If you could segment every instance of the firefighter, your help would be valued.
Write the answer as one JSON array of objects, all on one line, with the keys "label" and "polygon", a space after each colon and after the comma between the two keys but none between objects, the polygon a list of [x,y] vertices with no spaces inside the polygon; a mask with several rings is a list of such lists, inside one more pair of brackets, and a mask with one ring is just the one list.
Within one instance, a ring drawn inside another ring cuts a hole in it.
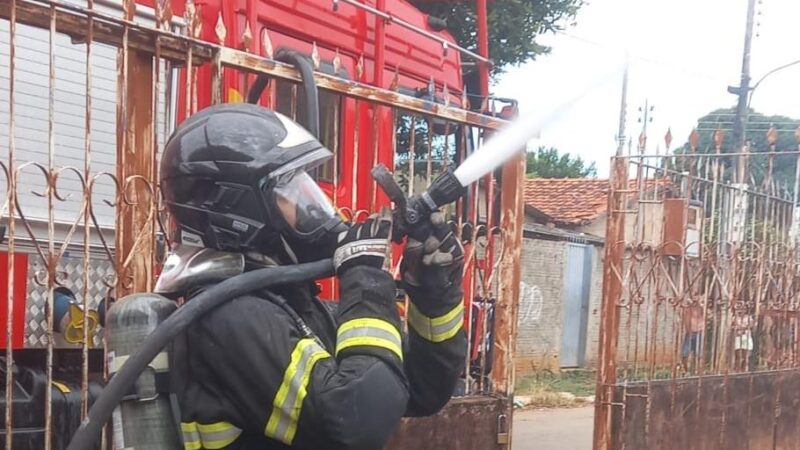
[{"label": "firefighter", "polygon": [[381,449],[403,416],[423,416],[437,413],[448,401],[464,366],[466,349],[461,282],[464,250],[439,213],[431,215],[430,236],[422,242],[410,240],[405,248],[401,282],[412,303],[407,314],[409,332],[403,336],[395,302],[398,287],[388,271],[392,216],[386,210],[359,224],[344,224],[312,177],[315,169],[333,154],[298,124],[276,112],[248,104],[213,106],[191,117],[178,128],[165,147],[161,168],[163,195],[181,234],[180,244],[158,280],[157,292],[190,301],[199,291],[239,272],[274,265],[294,264],[333,257],[341,298],[334,315],[318,300],[315,282],[284,286],[239,297],[206,315],[175,341],[171,350],[171,389],[186,449]]}]

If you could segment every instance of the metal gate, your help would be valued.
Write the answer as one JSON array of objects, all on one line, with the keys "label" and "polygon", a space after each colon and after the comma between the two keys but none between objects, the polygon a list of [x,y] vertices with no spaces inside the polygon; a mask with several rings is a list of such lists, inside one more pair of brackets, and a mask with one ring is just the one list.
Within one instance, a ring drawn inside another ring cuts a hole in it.
[{"label": "metal gate", "polygon": [[[158,184],[158,156],[180,107],[187,113],[196,111],[198,91],[209,90],[214,103],[223,101],[223,77],[234,71],[248,86],[259,74],[291,84],[289,101],[295,101],[300,74],[290,66],[261,55],[225,46],[228,25],[221,15],[214,30],[221,45],[199,40],[199,3],[188,2],[184,17],[174,17],[169,1],[156,0],[152,10],[132,2],[11,0],[0,2],[0,29],[8,37],[0,78],[6,85],[0,117],[8,152],[0,161],[0,190],[5,201],[0,209],[0,265],[8,275],[0,281],[0,319],[6,323],[0,367],[4,375],[4,449],[21,448],[13,430],[27,428],[13,408],[20,408],[21,368],[28,365],[42,371],[42,392],[29,407],[42,412],[42,449],[54,449],[53,432],[74,429],[86,414],[96,389],[107,376],[105,342],[98,317],[111,298],[150,290],[171,242]],[[523,211],[519,183],[524,175],[524,160],[519,157],[472,187],[469,197],[452,208],[455,225],[466,244],[466,268],[474,297],[494,306],[494,327],[489,327],[484,316],[479,333],[472,333],[474,321],[467,319],[468,335],[476,348],[486,348],[487,330],[492,329],[493,353],[481,351],[464,378],[463,398],[455,400],[439,417],[405,421],[390,448],[421,448],[425,442],[449,442],[462,449],[497,447],[510,431],[513,347]],[[405,186],[412,195],[417,177],[429,182],[437,171],[458,163],[481,146],[484,138],[506,123],[491,111],[491,100],[478,112],[435,100],[450,97],[446,86],[430,86],[430,101],[365,84],[359,72],[356,81],[317,71],[313,75],[320,89],[353,101],[357,127],[378,127],[383,116],[392,124],[407,116],[405,136],[412,141],[404,156],[395,155],[395,171],[408,177]],[[356,179],[354,169],[375,160],[373,143],[357,142],[349,160],[355,165],[333,164],[332,183],[335,188]],[[346,216],[359,218],[378,206],[374,185],[353,189],[353,201],[337,205]],[[66,326],[53,308],[62,287],[68,287],[75,293]],[[24,37],[33,30],[39,33],[39,69],[23,71],[31,56]],[[69,394],[80,406],[68,422],[53,406],[54,397]],[[83,63],[78,72],[60,71],[61,47],[67,47]],[[353,14],[374,11],[359,2],[352,0],[331,6]],[[211,83],[197,83],[196,70],[211,67]],[[396,146],[408,145],[397,126],[390,132]],[[115,68],[112,76],[95,66],[101,60]],[[38,96],[20,87],[36,83]],[[267,106],[276,108],[279,100],[272,92]],[[65,326],[73,333],[61,343]],[[382,22],[393,17],[378,15]],[[24,344],[33,335],[32,346]]]},{"label": "metal gate", "polygon": [[688,145],[669,155],[621,155],[613,158],[605,252],[594,449],[755,449],[800,447],[800,321],[800,277],[798,271],[798,176],[800,152],[793,148],[777,148],[779,133],[795,134],[800,145],[800,129],[779,131],[763,123],[769,148],[747,148],[742,152],[724,152],[724,130],[709,130],[710,149],[698,149],[699,134],[694,131]]},{"label": "metal gate", "polygon": [[585,244],[569,243],[567,250],[567,260],[565,270],[564,306],[562,328],[561,351],[559,358],[561,368],[583,367],[585,356],[589,298],[591,282],[592,252],[592,247]]}]

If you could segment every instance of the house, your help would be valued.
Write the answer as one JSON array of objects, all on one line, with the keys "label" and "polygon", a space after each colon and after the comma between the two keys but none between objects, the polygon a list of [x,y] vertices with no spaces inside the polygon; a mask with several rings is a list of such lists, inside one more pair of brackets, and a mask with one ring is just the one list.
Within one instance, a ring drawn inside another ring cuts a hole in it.
[{"label": "house", "polygon": [[525,181],[525,208],[527,221],[580,233],[587,233],[597,236],[605,236],[605,217],[608,200],[609,179],[572,178],[556,179],[531,178]]},{"label": "house", "polygon": [[[603,273],[603,257],[608,209],[609,179],[527,179],[524,187],[525,221],[522,259],[523,265],[517,347],[516,352],[518,373],[522,374],[543,368],[552,369],[595,366],[597,356]],[[677,256],[685,249],[687,256],[697,256],[702,226],[702,204],[672,197],[670,181],[652,178],[639,182],[631,179],[626,204],[625,242],[658,248],[662,255]]]},{"label": "house", "polygon": [[525,219],[522,258],[523,264],[516,358],[517,372],[521,375],[537,370],[593,366],[596,359],[602,275],[602,257],[608,186],[608,180],[588,179],[536,179],[527,179],[524,187]]},{"label": "house", "polygon": [[[562,229],[604,238],[606,231],[609,186],[609,179],[589,179],[585,178],[555,179],[532,178],[525,181],[525,197],[526,217],[535,222]],[[634,179],[629,182],[629,189],[637,194],[629,194],[629,207],[635,207],[639,191],[644,200],[651,198],[663,199],[670,189],[670,183],[662,179],[648,179],[643,181],[641,190]],[[662,201],[652,203],[641,202],[642,216],[650,218],[649,228],[641,227],[639,239],[661,240],[661,219],[664,214]],[[626,225],[626,233],[633,233],[635,225],[631,220]]]}]

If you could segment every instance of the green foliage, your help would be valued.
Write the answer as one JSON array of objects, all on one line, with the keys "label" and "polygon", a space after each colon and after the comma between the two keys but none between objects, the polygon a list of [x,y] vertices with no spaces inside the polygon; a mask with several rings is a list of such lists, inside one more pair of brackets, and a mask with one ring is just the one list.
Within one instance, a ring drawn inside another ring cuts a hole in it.
[{"label": "green foliage", "polygon": [[519,378],[516,383],[516,393],[521,394],[525,394],[534,393],[538,391],[553,392],[567,392],[577,396],[587,396],[595,394],[596,380],[596,372],[585,370],[566,371],[557,373],[547,370],[540,370],[524,377]]},{"label": "green foliage", "polygon": [[586,162],[581,158],[577,156],[574,157],[568,153],[560,154],[558,150],[552,147],[548,148],[541,146],[536,151],[527,153],[526,158],[526,172],[529,177],[548,178],[579,178],[592,177],[596,176],[596,167],[594,161],[587,166]]},{"label": "green foliage", "polygon": [[[778,140],[775,147],[779,150],[794,150],[798,147],[794,137],[794,132],[800,124],[800,120],[778,115],[768,116],[750,109],[747,126],[747,139],[753,152],[768,151],[769,146],[766,138],[766,134],[772,124],[778,132]],[[733,127],[735,119],[735,108],[721,108],[713,111],[700,118],[697,125],[700,139],[697,151],[701,153],[711,153],[715,152],[714,133],[718,127],[726,131],[722,146],[722,152],[733,152],[735,146],[733,140]],[[684,144],[683,149],[688,150],[688,144]]]},{"label": "green foliage", "polygon": [[[493,74],[501,73],[507,65],[516,65],[534,58],[538,55],[547,53],[551,49],[536,42],[536,38],[544,33],[558,31],[564,22],[575,18],[577,11],[586,2],[583,0],[493,0],[488,3],[489,54],[495,63]],[[473,51],[477,50],[477,33],[475,1],[443,1],[411,0],[412,3],[424,12],[447,21],[449,31],[460,45]]]},{"label": "green foliage", "polygon": [[[739,243],[741,247],[739,251],[748,256],[753,256],[753,246],[758,247],[773,244],[780,241],[781,235],[778,230],[776,225],[770,220],[765,220],[762,218],[756,218],[756,215],[763,214],[763,204],[754,204],[752,200],[754,197],[747,194],[741,194],[749,196],[747,215],[744,226],[745,228],[741,237],[743,241]],[[734,218],[727,216],[721,217],[720,211],[714,211],[711,216],[704,219],[703,228],[704,245],[709,246],[716,245],[720,239],[729,240],[733,238],[732,236],[720,236],[721,233],[726,233],[725,229],[730,226],[730,222]]]},{"label": "green foliage", "polygon": [[[761,184],[769,170],[769,157],[757,155],[771,150],[766,137],[767,132],[772,125],[778,132],[778,138],[775,147],[775,151],[795,151],[798,147],[794,135],[795,131],[800,124],[800,120],[778,115],[766,116],[751,109],[746,128],[750,151],[753,155],[749,157],[749,170],[752,177],[749,184]],[[740,151],[735,147],[733,132],[733,124],[735,120],[735,108],[713,110],[698,120],[697,128],[699,135],[698,153],[712,153],[716,151],[714,140],[715,129],[723,129],[725,133],[721,148],[722,153],[731,153]],[[797,156],[789,155],[780,155],[773,158],[773,166],[772,179],[780,185],[784,184],[793,189]],[[725,174],[730,176],[735,160],[731,157],[723,160]],[[687,143],[677,149],[675,153],[684,153],[690,151]]]},{"label": "green foliage", "polygon": [[427,186],[426,180],[429,168],[432,178],[441,173],[445,166],[452,167],[457,163],[457,157],[462,140],[457,138],[461,136],[460,128],[452,124],[448,125],[418,116],[403,114],[396,119],[396,136],[395,175],[402,188],[407,189],[410,181],[410,162],[412,158],[411,146],[412,142],[412,126],[413,128],[413,158],[415,181],[415,188]]}]

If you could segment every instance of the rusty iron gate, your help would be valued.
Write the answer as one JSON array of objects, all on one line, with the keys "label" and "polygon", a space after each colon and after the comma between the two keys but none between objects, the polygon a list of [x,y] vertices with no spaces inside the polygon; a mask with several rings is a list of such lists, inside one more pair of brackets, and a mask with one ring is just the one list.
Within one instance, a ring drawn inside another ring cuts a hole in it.
[{"label": "rusty iron gate", "polygon": [[708,130],[709,149],[697,149],[700,135],[695,130],[686,146],[668,155],[617,155],[612,161],[605,254],[594,443],[594,449],[800,449],[800,280],[798,274],[798,174],[800,154],[790,134],[794,134],[800,146],[800,129],[783,130],[789,148],[777,148],[779,130],[765,124],[767,147],[726,153],[723,129]]},{"label": "rusty iron gate", "polygon": [[[198,7],[189,1],[185,17],[173,17],[167,2],[155,1],[155,9],[143,12],[132,0],[68,2],[44,0],[5,0],[0,3],[0,49],[6,49],[0,73],[0,137],[7,146],[7,156],[0,159],[2,199],[0,265],[9,276],[0,281],[0,315],[6,324],[2,369],[5,377],[4,448],[10,450],[17,444],[12,430],[23,425],[14,410],[22,407],[16,393],[23,364],[42,368],[46,389],[34,408],[43,412],[44,449],[55,448],[53,433],[76,427],[88,410],[94,390],[107,376],[105,342],[98,315],[109,299],[150,290],[172,242],[156,176],[160,151],[175,122],[178,83],[185,83],[185,111],[196,111],[198,89],[210,88],[214,102],[222,102],[222,71],[238,71],[251,83],[258,74],[297,84],[301,75],[292,67],[261,55],[198,40]],[[423,448],[434,442],[441,448],[478,449],[505,448],[510,439],[513,343],[518,290],[522,208],[519,186],[524,173],[524,159],[519,157],[471,188],[469,199],[451,208],[467,249],[466,271],[471,275],[473,295],[494,303],[493,352],[486,352],[488,323],[467,319],[468,335],[480,349],[477,367],[465,374],[462,393],[437,417],[404,421],[390,448]],[[396,144],[395,171],[412,194],[449,164],[456,164],[478,148],[485,137],[505,123],[485,107],[481,112],[441,104],[316,71],[313,76],[320,89],[364,104],[387,109],[395,123],[406,125],[404,136],[395,126],[392,137]],[[68,424],[52,409],[54,395],[79,395],[80,416]],[[54,311],[55,296],[64,286],[76,293],[68,323],[60,323]],[[212,86],[200,86],[194,73],[205,65],[213,68]],[[332,177],[334,185],[356,177],[334,164]],[[372,144],[356,145],[355,158],[372,158]],[[362,217],[367,213],[349,205],[337,205],[345,216]],[[65,67],[58,56],[68,53],[81,64]],[[221,16],[216,28],[220,43],[225,41],[226,26]],[[103,434],[103,448],[111,447],[109,434]],[[470,217],[462,211],[473,211],[473,226],[465,226]],[[270,107],[278,100],[270,95]]]}]

